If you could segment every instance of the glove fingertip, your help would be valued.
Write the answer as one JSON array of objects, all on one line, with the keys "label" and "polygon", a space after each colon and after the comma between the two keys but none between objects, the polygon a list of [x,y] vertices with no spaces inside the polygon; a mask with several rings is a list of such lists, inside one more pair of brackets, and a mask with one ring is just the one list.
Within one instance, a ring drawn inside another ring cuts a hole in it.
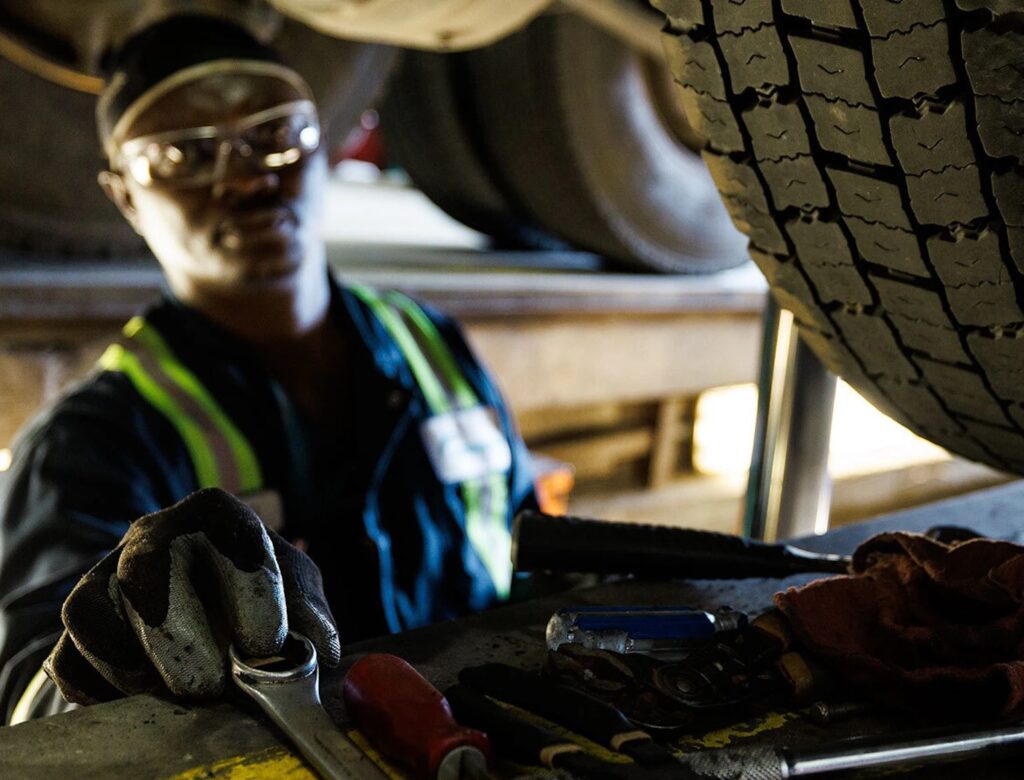
[{"label": "glove fingertip", "polygon": [[96,670],[82,654],[71,639],[69,633],[65,631],[54,648],[43,662],[42,669],[67,701],[78,704],[87,705],[114,700],[124,695]]},{"label": "glove fingertip", "polygon": [[285,635],[278,641],[270,641],[262,639],[255,641],[238,641],[236,645],[237,651],[240,656],[252,659],[258,659],[267,658],[280,654],[283,648]]},{"label": "glove fingertip", "polygon": [[192,674],[164,675],[164,682],[168,689],[173,695],[192,700],[210,700],[217,699],[223,696],[226,684],[226,672],[222,669],[207,668]]},{"label": "glove fingertip", "polygon": [[315,644],[319,657],[324,665],[331,667],[335,667],[340,663],[341,657],[341,643],[338,635],[336,632],[330,636],[325,637]]},{"label": "glove fingertip", "polygon": [[326,619],[321,614],[314,614],[301,615],[301,619],[295,621],[297,630],[309,639],[316,650],[319,662],[329,667],[337,666],[341,657],[341,645],[339,633],[333,621]]}]

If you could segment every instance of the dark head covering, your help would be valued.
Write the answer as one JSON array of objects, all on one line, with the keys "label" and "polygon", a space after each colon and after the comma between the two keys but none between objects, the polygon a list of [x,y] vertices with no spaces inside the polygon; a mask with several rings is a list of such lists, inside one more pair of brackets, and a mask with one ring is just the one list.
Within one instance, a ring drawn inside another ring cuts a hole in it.
[{"label": "dark head covering", "polygon": [[133,104],[162,82],[179,72],[200,64],[222,60],[243,60],[282,64],[274,51],[259,41],[243,28],[223,18],[199,15],[178,15],[170,18],[145,29],[128,40],[113,55],[108,66],[108,81],[97,106],[97,122],[100,138],[106,145],[118,121]]}]

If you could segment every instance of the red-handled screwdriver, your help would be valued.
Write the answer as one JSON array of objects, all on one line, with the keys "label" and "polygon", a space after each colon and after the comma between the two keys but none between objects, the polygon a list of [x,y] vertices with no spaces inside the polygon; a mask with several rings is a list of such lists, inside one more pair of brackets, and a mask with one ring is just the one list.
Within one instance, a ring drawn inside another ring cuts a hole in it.
[{"label": "red-handled screwdriver", "polygon": [[490,743],[485,733],[457,725],[445,697],[403,659],[390,654],[370,654],[356,661],[346,674],[343,691],[347,709],[368,741],[384,755],[412,771],[418,780],[475,780],[489,777],[487,768],[491,755]]}]

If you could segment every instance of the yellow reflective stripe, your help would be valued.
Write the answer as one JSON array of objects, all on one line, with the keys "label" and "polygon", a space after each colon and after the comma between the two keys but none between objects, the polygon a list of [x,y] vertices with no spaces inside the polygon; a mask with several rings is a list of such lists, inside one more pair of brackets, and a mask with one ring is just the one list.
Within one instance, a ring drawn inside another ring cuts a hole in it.
[{"label": "yellow reflective stripe", "polygon": [[423,341],[427,346],[433,364],[437,366],[440,375],[447,383],[461,407],[466,408],[479,404],[478,398],[463,374],[443,337],[430,319],[416,303],[403,294],[393,291],[387,294],[387,300],[400,309],[419,332]]},{"label": "yellow reflective stripe", "polygon": [[[508,491],[503,474],[495,474],[476,480],[469,480],[461,484],[466,510],[466,530],[474,549],[487,570],[499,598],[503,600],[509,597],[512,574],[511,549],[511,535],[507,526]],[[487,490],[485,512],[484,506],[484,490]]]},{"label": "yellow reflective stripe", "polygon": [[492,495],[490,523],[501,531],[495,542],[494,556],[496,561],[495,572],[500,572],[500,576],[493,574],[498,595],[504,601],[510,594],[513,570],[511,532],[509,526],[509,491],[507,477],[503,472],[490,477]]},{"label": "yellow reflective stripe", "polygon": [[239,480],[239,488],[242,493],[255,492],[264,486],[259,462],[249,442],[193,373],[179,361],[157,330],[141,317],[134,317],[125,325],[124,332],[126,336],[139,342],[151,353],[166,376],[195,402],[227,443],[232,453]]},{"label": "yellow reflective stripe", "polygon": [[[447,344],[430,319],[412,299],[394,291],[381,295],[371,288],[363,286],[349,288],[367,304],[395,341],[406,360],[433,414],[444,414],[456,408],[471,408],[480,402],[459,367]],[[512,575],[511,552],[511,535],[508,528],[508,491],[504,474],[494,474],[487,477],[461,482],[460,487],[465,514],[466,533],[474,550],[488,572],[499,598],[503,600],[509,596]],[[406,323],[407,318],[421,338],[416,339]],[[420,343],[425,344],[430,354],[429,360],[420,347]]]},{"label": "yellow reflective stripe", "polygon": [[217,465],[220,482],[218,486],[234,494],[241,494],[241,481],[229,444],[209,422],[206,414],[194,399],[168,378],[153,354],[149,350],[126,338],[121,345],[137,359],[139,366],[171,399],[180,409],[183,415],[197,424],[202,432]]},{"label": "yellow reflective stripe", "polygon": [[389,333],[401,351],[421,390],[428,405],[433,413],[440,414],[450,411],[452,407],[447,392],[401,317],[374,289],[359,285],[350,288],[358,297],[364,301]]},{"label": "yellow reflective stripe", "polygon": [[[506,599],[510,593],[512,571],[511,554],[511,535],[508,528],[508,489],[504,474],[493,474],[483,478],[464,482],[462,486],[466,516],[467,533],[474,548],[489,573],[499,598]],[[434,324],[418,304],[403,294],[393,291],[386,294],[388,302],[400,309],[418,332],[430,355],[430,365],[435,366],[456,400],[456,407],[465,408],[477,406],[479,399],[459,367],[447,343]]]},{"label": "yellow reflective stripe", "polygon": [[105,370],[123,372],[145,400],[165,416],[181,436],[192,461],[199,487],[217,487],[222,485],[216,459],[203,431],[181,408],[164,388],[143,369],[137,357],[119,344],[112,344],[99,359],[99,366]]},{"label": "yellow reflective stripe", "polygon": [[8,725],[13,726],[31,720],[32,709],[36,698],[49,678],[41,666],[28,683],[13,710]]}]

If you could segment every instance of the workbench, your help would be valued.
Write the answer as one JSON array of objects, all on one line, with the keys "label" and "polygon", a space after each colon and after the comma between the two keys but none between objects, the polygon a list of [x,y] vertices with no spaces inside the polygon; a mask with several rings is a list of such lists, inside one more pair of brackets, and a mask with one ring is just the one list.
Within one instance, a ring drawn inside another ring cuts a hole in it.
[{"label": "workbench", "polygon": [[[177,780],[283,778],[294,780],[314,777],[271,727],[241,700],[200,707],[137,696],[0,730],[0,777],[24,780],[53,780],[57,778],[173,778]],[[515,604],[465,619],[352,645],[339,670],[329,670],[322,676],[321,689],[326,707],[347,732],[351,729],[340,696],[341,678],[346,665],[365,652],[389,652],[402,656],[441,689],[453,683],[460,668],[497,659],[524,668],[539,669],[545,654],[543,631],[553,610],[569,604],[636,603],[684,604],[710,608],[725,605],[754,614],[770,606],[774,592],[813,579],[811,574],[780,580],[684,581],[657,584],[628,580]],[[884,530],[924,530],[935,525],[963,525],[990,536],[1024,543],[1024,482],[1019,482],[833,531],[823,536],[800,540],[800,546],[820,552],[848,553],[867,537]],[[861,717],[822,728],[792,713],[775,712],[723,729],[682,739],[679,744],[684,751],[766,742],[796,746],[815,744],[863,733],[890,733],[901,723],[876,717]],[[1020,777],[1020,762],[1005,759],[1001,762],[962,764],[909,773],[905,777],[959,777],[965,772],[994,780]]]}]

